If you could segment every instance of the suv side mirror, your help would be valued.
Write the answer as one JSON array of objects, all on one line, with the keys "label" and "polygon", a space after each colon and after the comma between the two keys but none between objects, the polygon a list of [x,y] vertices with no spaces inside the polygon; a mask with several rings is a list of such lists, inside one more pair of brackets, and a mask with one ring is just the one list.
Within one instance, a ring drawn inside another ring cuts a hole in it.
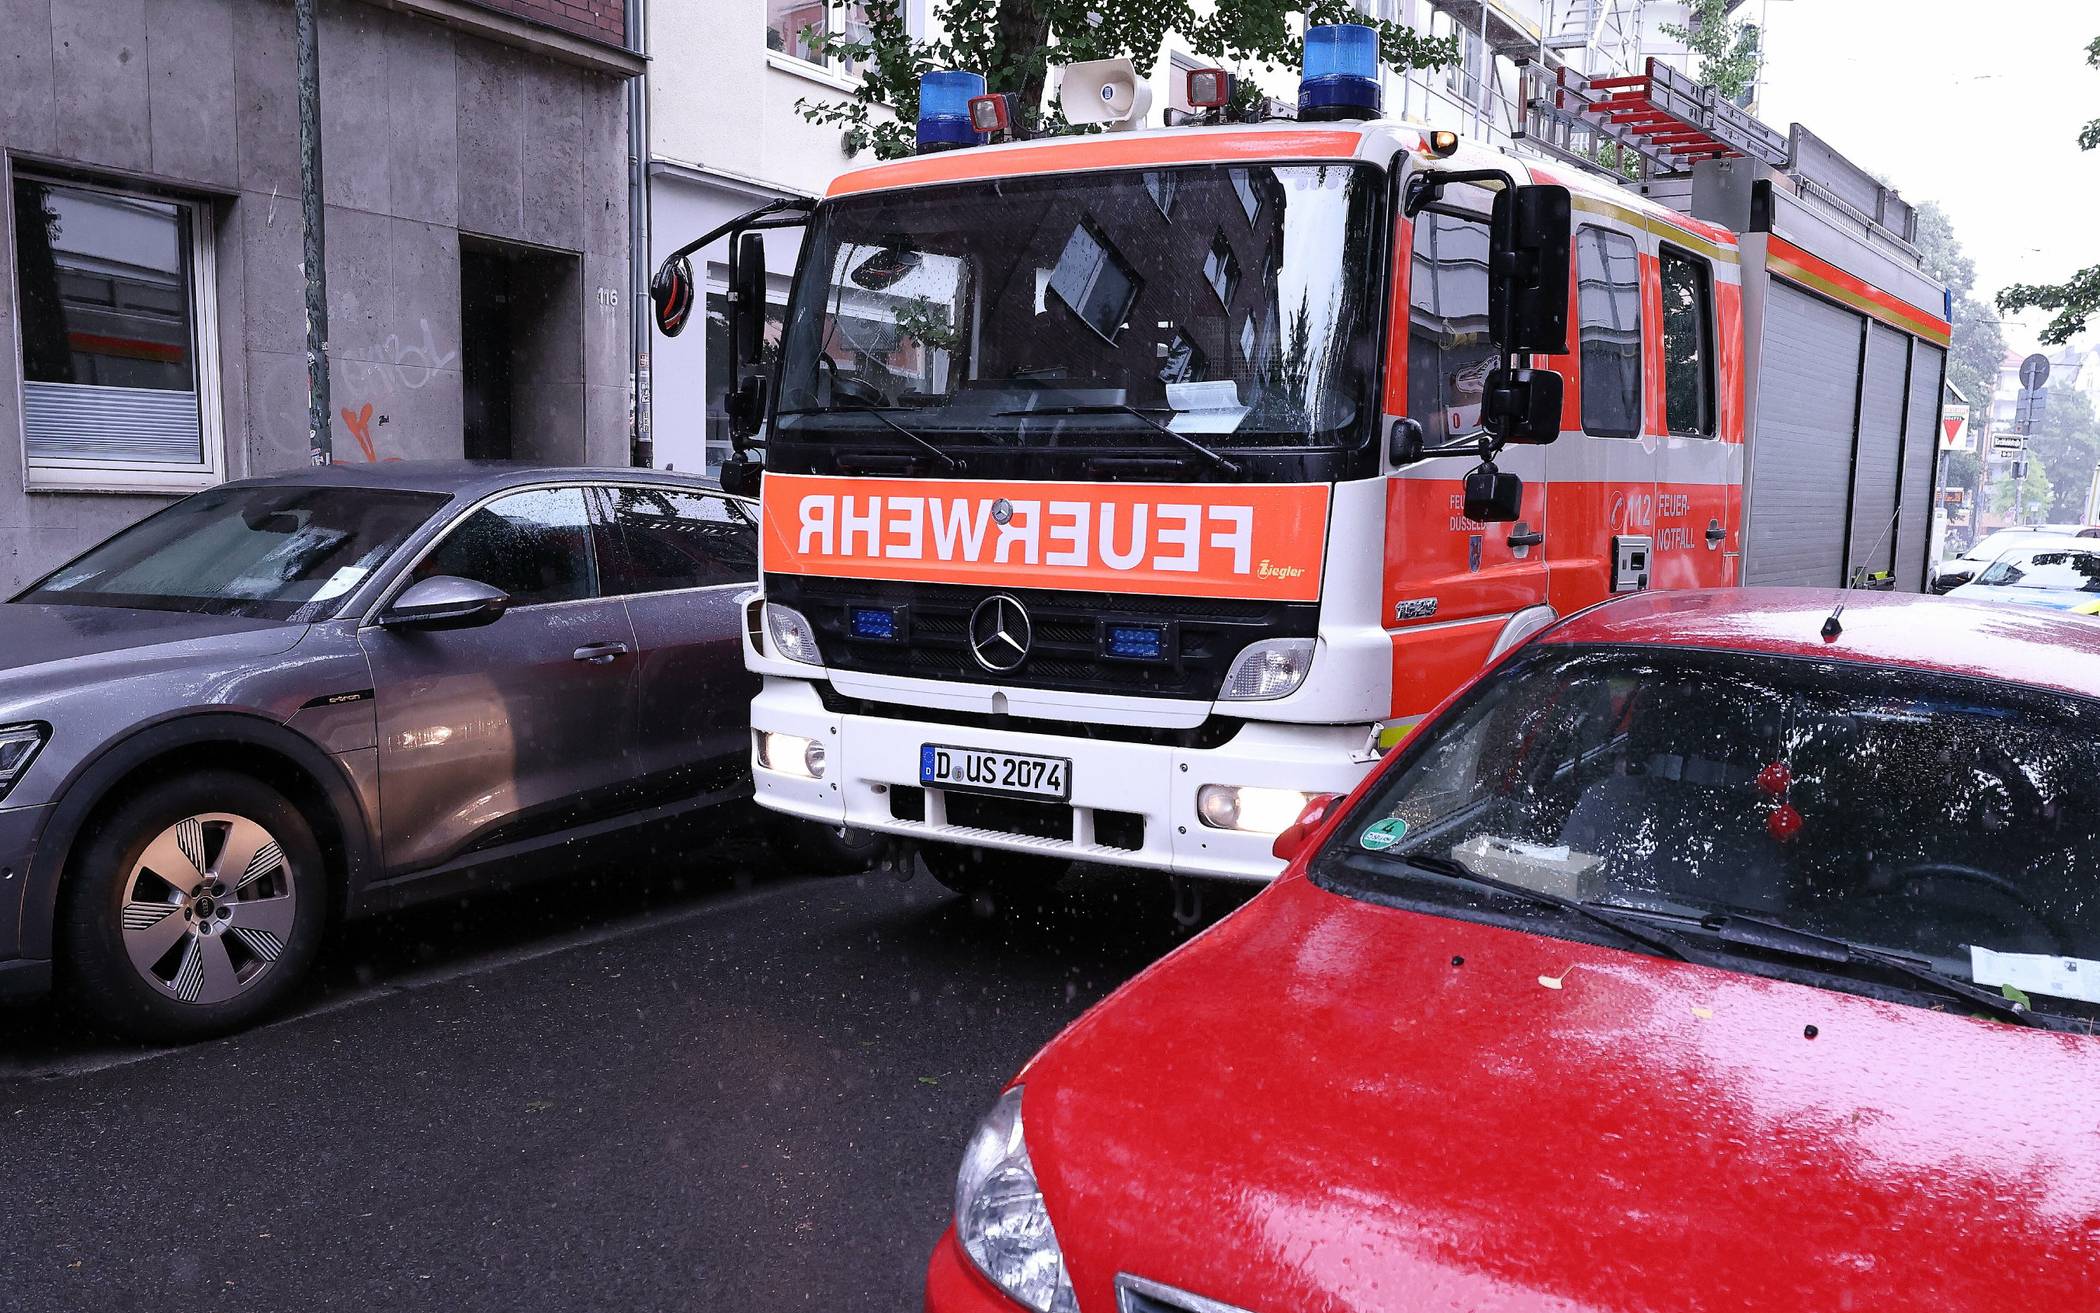
[{"label": "suv side mirror", "polygon": [[502,616],[511,602],[507,593],[486,584],[457,576],[439,575],[418,581],[400,593],[376,619],[382,627],[436,630],[473,627],[491,623]]},{"label": "suv side mirror", "polygon": [[1304,849],[1306,844],[1321,827],[1330,812],[1341,800],[1340,794],[1325,793],[1309,798],[1297,819],[1288,827],[1278,834],[1272,844],[1272,856],[1287,862],[1293,861]]},{"label": "suv side mirror", "polygon": [[1526,352],[1564,354],[1567,349],[1568,308],[1572,253],[1571,196],[1567,188],[1555,185],[1526,185],[1497,192],[1492,210],[1489,294],[1489,325],[1497,343],[1505,353]]},{"label": "suv side mirror", "polygon": [[1483,426],[1501,441],[1525,445],[1545,445],[1557,441],[1561,432],[1564,379],[1556,371],[1521,368],[1497,368],[1488,375],[1483,398]]},{"label": "suv side mirror", "polygon": [[1511,523],[1520,519],[1523,489],[1520,476],[1499,471],[1491,462],[1484,462],[1466,475],[1464,482],[1463,513],[1468,519],[1483,523]]}]

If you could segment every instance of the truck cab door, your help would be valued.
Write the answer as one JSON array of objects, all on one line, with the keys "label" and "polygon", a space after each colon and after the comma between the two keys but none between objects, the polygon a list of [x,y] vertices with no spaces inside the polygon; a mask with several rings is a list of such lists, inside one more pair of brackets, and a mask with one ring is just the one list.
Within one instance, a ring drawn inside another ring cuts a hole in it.
[{"label": "truck cab door", "polygon": [[[1510,446],[1496,459],[1499,466],[1525,480],[1522,514],[1514,524],[1479,524],[1463,515],[1463,477],[1478,463],[1475,454],[1436,456],[1403,464],[1388,473],[1383,615],[1395,646],[1394,715],[1403,719],[1423,713],[1485,663],[1512,619],[1545,603],[1549,576],[1547,448]],[[1485,383],[1499,356],[1489,333],[1489,192],[1463,183],[1449,188],[1440,202],[1400,222],[1398,246],[1408,257],[1396,274],[1405,282],[1406,333],[1394,335],[1390,350],[1403,351],[1404,390],[1392,403],[1422,428],[1424,448],[1430,450],[1478,436]]]}]

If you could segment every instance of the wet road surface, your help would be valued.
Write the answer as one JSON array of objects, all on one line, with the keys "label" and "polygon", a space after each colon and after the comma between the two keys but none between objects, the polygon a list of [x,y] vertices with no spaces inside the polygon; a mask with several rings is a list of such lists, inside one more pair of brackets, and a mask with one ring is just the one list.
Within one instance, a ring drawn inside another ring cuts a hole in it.
[{"label": "wet road surface", "polygon": [[[1020,909],[974,907],[923,876],[761,877],[776,864],[754,840],[733,839],[595,863],[589,873],[337,929],[312,988],[287,1017],[244,1035],[178,1050],[144,1050],[87,1034],[46,1008],[0,1012],[0,1141],[8,1159],[0,1205],[0,1308],[298,1308],[880,1310],[917,1308],[925,1256],[947,1217],[956,1159],[971,1126],[1013,1071],[1082,1009],[1184,939],[1163,881],[1108,869],[1079,872],[1056,901]],[[1228,887],[1207,891],[1213,917],[1246,895]]]}]

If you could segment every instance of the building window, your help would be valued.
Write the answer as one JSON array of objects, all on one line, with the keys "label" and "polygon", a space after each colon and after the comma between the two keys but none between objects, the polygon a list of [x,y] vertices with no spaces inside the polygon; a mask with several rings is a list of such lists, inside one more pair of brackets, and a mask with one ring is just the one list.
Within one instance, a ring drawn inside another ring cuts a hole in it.
[{"label": "building window", "polygon": [[1174,172],[1163,171],[1144,174],[1144,186],[1163,216],[1171,216],[1178,188],[1179,175]]},{"label": "building window", "polygon": [[13,183],[16,288],[20,322],[23,434],[30,488],[182,490],[208,485],[222,476],[209,214],[194,203],[20,175]]},{"label": "building window", "polygon": [[1581,414],[1584,431],[1597,436],[1634,437],[1641,429],[1641,336],[1638,251],[1632,237],[1586,225],[1577,232],[1576,246],[1580,329]]},{"label": "building window", "polygon": [[1663,318],[1663,345],[1668,429],[1673,433],[1711,437],[1715,432],[1710,272],[1706,263],[1665,246],[1659,251]]},{"label": "building window", "polygon": [[766,0],[766,40],[769,51],[822,68],[848,78],[859,78],[862,69],[854,61],[825,55],[818,45],[823,38],[836,36],[850,41],[867,41],[871,32],[864,0]]},{"label": "building window", "polygon": [[1241,206],[1250,225],[1254,222],[1260,207],[1260,203],[1255,191],[1252,179],[1248,171],[1243,169],[1230,170],[1231,182],[1238,196]]},{"label": "building window", "polygon": [[1140,285],[1138,278],[1104,237],[1083,222],[1075,227],[1049,279],[1049,289],[1083,321],[1104,338],[1114,342],[1134,302]]},{"label": "building window", "polygon": [[1238,257],[1221,229],[1215,236],[1205,260],[1204,273],[1222,304],[1230,306],[1241,274]]}]

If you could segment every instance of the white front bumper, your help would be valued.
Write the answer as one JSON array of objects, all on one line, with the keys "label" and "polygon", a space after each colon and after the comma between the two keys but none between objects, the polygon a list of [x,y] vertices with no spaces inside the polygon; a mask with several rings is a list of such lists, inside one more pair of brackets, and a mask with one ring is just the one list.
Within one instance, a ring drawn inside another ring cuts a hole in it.
[{"label": "white front bumper", "polygon": [[[1205,784],[1286,788],[1312,793],[1349,791],[1371,767],[1368,726],[1311,726],[1249,721],[1229,743],[1214,749],[1179,748],[829,712],[808,681],[768,676],[752,708],[752,730],[800,735],[826,745],[825,778],[812,780],[753,764],[756,797],[763,806],[834,826],[843,825],[921,839],[1062,855],[1069,858],[1194,875],[1252,880],[1272,879],[1284,865],[1272,856],[1273,835],[1215,829],[1200,822],[1196,812],[1196,792]],[[951,822],[944,790],[924,790],[924,820],[899,819],[892,809],[895,788],[919,789],[920,748],[927,743],[1037,754],[1071,759],[1071,834],[1055,839]],[[1130,825],[1105,823],[1097,836],[1096,813],[1105,811],[1142,817],[1142,839],[1135,849],[1101,842],[1102,837],[1129,836]]]}]

